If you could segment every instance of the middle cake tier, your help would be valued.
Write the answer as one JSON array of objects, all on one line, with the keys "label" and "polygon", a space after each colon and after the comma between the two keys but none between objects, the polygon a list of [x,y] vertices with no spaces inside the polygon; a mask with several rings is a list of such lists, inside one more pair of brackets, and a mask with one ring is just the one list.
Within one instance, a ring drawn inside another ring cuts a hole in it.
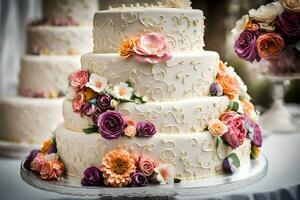
[{"label": "middle cake tier", "polygon": [[209,95],[209,88],[215,79],[219,62],[219,57],[218,53],[209,51],[202,51],[204,52],[192,54],[174,54],[171,60],[164,63],[155,64],[141,63],[132,58],[125,60],[121,58],[118,54],[95,54],[91,53],[83,55],[81,59],[82,67],[90,73],[95,73],[106,78],[110,84],[115,85],[120,83],[129,81],[131,82],[136,93],[142,96],[146,96],[149,102],[156,101],[155,102],[188,99],[197,98]]},{"label": "middle cake tier", "polygon": [[[115,109],[123,115],[137,122],[148,120],[155,124],[158,133],[171,134],[196,133],[206,129],[210,120],[219,118],[221,114],[226,111],[229,103],[228,97],[225,96],[221,97],[207,97],[190,100],[160,102],[151,102],[144,104],[127,103],[121,104]],[[84,116],[79,113],[73,112],[72,107],[72,103],[69,99],[64,100],[63,113],[66,127],[71,130],[79,131],[93,126],[94,122],[91,118]]]}]

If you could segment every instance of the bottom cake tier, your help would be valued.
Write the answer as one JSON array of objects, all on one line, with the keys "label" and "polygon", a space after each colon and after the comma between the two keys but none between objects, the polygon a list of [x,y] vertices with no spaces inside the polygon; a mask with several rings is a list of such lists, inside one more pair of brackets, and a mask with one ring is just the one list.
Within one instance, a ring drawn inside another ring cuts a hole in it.
[{"label": "bottom cake tier", "polygon": [[55,135],[58,153],[66,169],[66,174],[73,177],[82,178],[85,169],[92,166],[99,166],[105,154],[110,151],[117,148],[125,148],[126,150],[150,157],[161,164],[170,164],[174,166],[177,178],[184,179],[198,179],[216,175],[222,173],[222,164],[224,159],[231,153],[236,153],[240,161],[241,165],[247,164],[250,160],[251,143],[248,139],[238,148],[233,150],[232,148],[221,143],[217,144],[217,139],[208,132],[202,132],[190,134],[158,134],[150,138],[142,138],[138,137],[132,138],[124,137],[114,140],[107,140],[103,138],[97,133],[87,134],[70,130],[65,128],[64,124],[60,124],[55,131]]},{"label": "bottom cake tier", "polygon": [[17,97],[11,97],[5,98],[0,100],[0,139],[6,141],[18,143],[35,144],[40,144],[44,139],[48,137],[55,128],[57,124],[63,120],[62,113],[62,103],[63,99],[51,99],[29,98],[21,97],[15,96]]}]

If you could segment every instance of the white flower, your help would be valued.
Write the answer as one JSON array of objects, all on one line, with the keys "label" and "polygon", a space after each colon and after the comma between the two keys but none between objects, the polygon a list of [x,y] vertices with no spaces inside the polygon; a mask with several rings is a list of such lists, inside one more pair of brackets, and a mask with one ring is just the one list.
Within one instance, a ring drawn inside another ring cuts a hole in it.
[{"label": "white flower", "polygon": [[300,13],[300,0],[281,0],[281,2],[284,8],[289,11],[293,12]]},{"label": "white flower", "polygon": [[165,5],[166,7],[171,8],[191,8],[191,1],[189,0],[168,0]]},{"label": "white flower", "polygon": [[75,99],[76,95],[76,92],[73,87],[69,87],[67,91],[66,98],[70,100],[71,100]]},{"label": "white flower", "polygon": [[255,9],[251,9],[249,12],[250,17],[254,19],[256,21],[268,24],[272,23],[276,18],[279,15],[283,12],[283,8],[279,2],[273,2],[266,5],[262,5],[261,7],[256,10]]},{"label": "white flower", "polygon": [[161,184],[173,183],[175,175],[175,170],[173,166],[171,165],[166,164],[164,165],[160,165],[154,169],[154,171],[157,175],[156,178],[157,181]]},{"label": "white flower", "polygon": [[88,87],[95,91],[95,92],[99,93],[101,92],[106,88],[107,84],[107,79],[98,75],[94,73],[93,73],[90,75],[89,82],[86,83],[86,87]]},{"label": "white flower", "polygon": [[130,100],[133,94],[133,89],[130,87],[129,87],[127,83],[123,82],[119,83],[119,85],[114,86],[112,93],[114,94],[112,95],[118,99],[126,100]]},{"label": "white flower", "polygon": [[110,105],[111,103],[111,107],[116,108],[119,104],[119,102],[113,99],[113,101],[112,99]]},{"label": "white flower", "polygon": [[53,153],[46,155],[45,159],[48,161],[57,161],[58,159],[58,155],[56,153]]},{"label": "white flower", "polygon": [[246,29],[246,26],[249,20],[249,16],[248,15],[244,15],[241,19],[237,21],[234,29],[232,29],[231,33],[232,33],[235,40],[238,39],[238,38],[242,32]]}]

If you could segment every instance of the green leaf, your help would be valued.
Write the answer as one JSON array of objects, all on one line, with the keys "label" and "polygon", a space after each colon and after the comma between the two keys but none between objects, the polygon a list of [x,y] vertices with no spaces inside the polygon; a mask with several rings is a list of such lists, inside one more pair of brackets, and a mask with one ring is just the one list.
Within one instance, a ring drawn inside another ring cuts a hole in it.
[{"label": "green leaf", "polygon": [[229,110],[237,112],[239,109],[239,103],[234,101],[233,101],[231,102],[230,102],[227,108],[227,110]]},{"label": "green leaf", "polygon": [[224,145],[226,146],[230,146],[230,144],[226,141],[224,137],[220,138],[222,139]]},{"label": "green leaf", "polygon": [[98,132],[98,127],[96,126],[92,126],[94,127],[88,127],[90,128],[83,129],[83,132],[86,134],[91,134],[97,132]]},{"label": "green leaf", "polygon": [[129,81],[124,82],[129,86],[127,87],[133,88],[132,83]]},{"label": "green leaf", "polygon": [[53,146],[57,146],[56,142],[56,138],[54,137],[53,136],[52,141]]},{"label": "green leaf", "polygon": [[139,98],[135,98],[134,101],[136,104],[142,104],[143,103],[141,99]]},{"label": "green leaf", "polygon": [[174,183],[180,183],[181,181],[182,180],[178,178],[174,178]]},{"label": "green leaf", "polygon": [[295,48],[300,52],[300,40],[295,44]]},{"label": "green leaf", "polygon": [[217,137],[216,142],[216,147],[218,150],[218,148],[222,141],[221,137]]},{"label": "green leaf", "polygon": [[232,159],[233,163],[236,168],[239,168],[240,166],[240,161],[238,157],[235,153],[232,153],[226,158],[230,159],[228,158]]}]

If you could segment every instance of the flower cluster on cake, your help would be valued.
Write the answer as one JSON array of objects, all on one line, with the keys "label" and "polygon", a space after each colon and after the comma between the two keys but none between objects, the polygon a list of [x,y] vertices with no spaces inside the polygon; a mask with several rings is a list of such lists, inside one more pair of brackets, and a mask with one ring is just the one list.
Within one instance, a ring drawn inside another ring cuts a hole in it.
[{"label": "flower cluster on cake", "polygon": [[[64,102],[64,124],[59,125],[55,131],[51,144],[55,144],[55,157],[50,147],[33,151],[25,161],[27,168],[40,175],[44,179],[58,179],[70,176],[78,178],[83,186],[142,187],[148,184],[172,184],[184,180],[199,179],[224,173],[233,173],[259,155],[263,135],[257,122],[258,115],[247,93],[247,88],[233,68],[220,61],[217,52],[203,51],[203,32],[196,32],[204,29],[203,16],[201,10],[148,7],[142,10],[139,6],[125,7],[118,9],[96,12],[94,19],[94,52],[82,56],[82,69],[72,74],[69,79],[69,93]],[[56,164],[52,166],[56,176],[44,176],[43,163],[49,163],[49,157],[55,159]],[[42,163],[38,169],[35,163]],[[157,12],[161,13],[162,17],[157,17]],[[65,175],[59,172],[64,169]],[[116,36],[121,32],[122,37]]]},{"label": "flower cluster on cake", "polygon": [[234,46],[236,54],[243,59],[250,62],[258,61],[259,63],[261,60],[266,67],[263,71],[276,75],[291,75],[294,73],[299,73],[300,69],[299,65],[300,59],[300,4],[298,0],[281,0],[283,1],[278,1],[262,6],[256,10],[251,8],[248,15],[244,15],[236,24],[236,26],[232,31],[236,40]]}]

